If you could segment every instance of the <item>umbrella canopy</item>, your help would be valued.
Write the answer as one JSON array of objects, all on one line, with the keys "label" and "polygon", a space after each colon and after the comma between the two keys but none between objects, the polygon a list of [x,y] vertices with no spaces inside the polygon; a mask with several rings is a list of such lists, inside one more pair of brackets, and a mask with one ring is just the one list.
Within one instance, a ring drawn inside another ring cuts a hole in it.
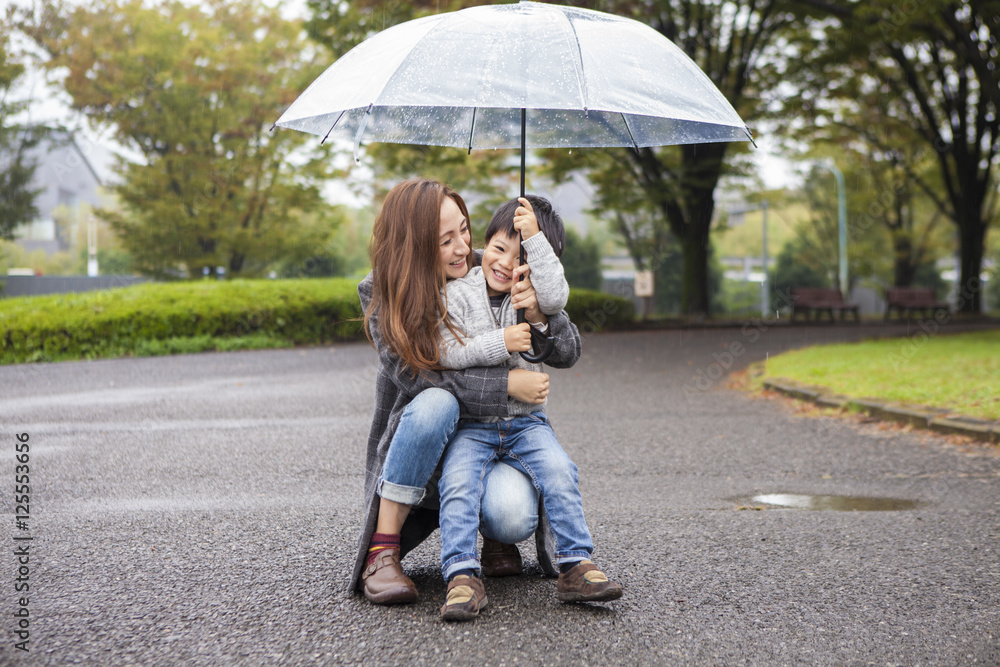
[{"label": "umbrella canopy", "polygon": [[[712,82],[677,46],[645,24],[593,10],[523,1],[517,4],[480,6],[410,21],[379,32],[344,55],[311,84],[277,121],[277,126],[354,141],[355,153],[363,142],[391,142],[485,149],[527,147],[632,147],[747,140],[752,136],[736,112]],[[522,136],[522,109],[526,111]]]},{"label": "umbrella canopy", "polygon": [[[410,21],[379,32],[344,55],[311,84],[276,122],[277,126],[353,141],[355,158],[364,141],[433,145],[478,149],[521,148],[521,195],[524,196],[525,148],[649,146],[751,140],[751,134],[730,104],[701,69],[675,45],[646,24],[597,11],[524,1],[517,4],[481,6]],[[551,336],[542,354],[521,356],[532,363],[545,360],[554,348]],[[518,322],[524,322],[523,310],[518,311]]]}]

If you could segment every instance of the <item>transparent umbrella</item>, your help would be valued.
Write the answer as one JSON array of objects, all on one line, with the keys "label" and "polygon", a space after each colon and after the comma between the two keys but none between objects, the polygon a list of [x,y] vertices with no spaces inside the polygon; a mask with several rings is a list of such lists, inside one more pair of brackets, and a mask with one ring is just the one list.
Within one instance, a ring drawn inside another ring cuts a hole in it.
[{"label": "transparent umbrella", "polygon": [[521,195],[524,191],[524,156],[526,148],[631,147],[752,140],[749,130],[717,87],[677,46],[645,24],[605,13],[578,8],[523,1],[517,4],[481,6],[405,22],[372,36],[336,61],[303,92],[276,122],[276,126],[353,141],[356,160],[364,142],[386,142],[484,149],[521,148]]}]

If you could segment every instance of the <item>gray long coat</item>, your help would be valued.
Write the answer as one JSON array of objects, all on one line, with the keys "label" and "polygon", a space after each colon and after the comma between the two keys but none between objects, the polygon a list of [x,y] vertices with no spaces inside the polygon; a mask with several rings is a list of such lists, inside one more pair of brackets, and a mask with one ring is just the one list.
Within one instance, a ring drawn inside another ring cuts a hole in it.
[{"label": "gray long coat", "polygon": [[[375,530],[379,502],[376,487],[389,446],[403,412],[410,401],[424,389],[438,387],[448,390],[460,401],[463,412],[475,416],[507,416],[508,397],[507,390],[508,367],[502,366],[426,372],[413,377],[412,372],[380,339],[377,312],[370,317],[370,330],[380,360],[376,381],[375,409],[368,439],[364,493],[366,499],[364,520],[359,538],[357,555],[348,585],[348,594],[357,590],[371,537]],[[405,555],[430,535],[438,526],[438,498],[435,475],[428,487],[423,507],[413,507],[401,531],[401,554]],[[579,359],[582,349],[579,332],[564,311],[549,317],[550,333],[555,338],[555,349],[547,364],[555,368],[569,368]],[[366,311],[372,298],[373,282],[371,273],[358,286],[362,308]]]}]

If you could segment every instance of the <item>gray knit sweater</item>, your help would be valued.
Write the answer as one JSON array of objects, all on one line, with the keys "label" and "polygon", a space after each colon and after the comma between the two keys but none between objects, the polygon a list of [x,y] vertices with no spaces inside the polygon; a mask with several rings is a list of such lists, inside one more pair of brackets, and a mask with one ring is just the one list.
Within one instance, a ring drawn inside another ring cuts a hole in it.
[{"label": "gray knit sweater", "polygon": [[[443,339],[440,365],[453,369],[463,369],[486,366],[504,366],[511,369],[520,368],[540,372],[541,364],[528,363],[518,354],[508,353],[504,340],[504,329],[516,323],[516,312],[512,307],[509,294],[503,301],[498,313],[494,311],[487,290],[485,275],[481,267],[474,267],[465,277],[450,281],[446,288],[448,314],[452,324],[465,335],[457,338],[443,322],[439,329]],[[522,243],[530,258],[531,278],[540,310],[547,315],[557,314],[564,308],[568,299],[569,289],[561,263],[543,234],[538,233]],[[520,416],[544,409],[544,404],[528,404],[509,397],[506,415],[485,415],[462,411],[462,418],[483,421],[497,421],[508,416]]]}]

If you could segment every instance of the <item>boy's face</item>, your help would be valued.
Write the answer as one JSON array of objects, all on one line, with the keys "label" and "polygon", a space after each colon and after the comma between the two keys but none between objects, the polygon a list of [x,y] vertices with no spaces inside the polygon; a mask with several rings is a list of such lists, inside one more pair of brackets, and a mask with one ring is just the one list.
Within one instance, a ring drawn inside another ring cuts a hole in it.
[{"label": "boy's face", "polygon": [[519,264],[519,256],[520,246],[518,234],[508,237],[501,233],[495,235],[487,242],[482,259],[482,267],[487,283],[487,291],[490,296],[509,293],[513,284],[513,271]]}]

